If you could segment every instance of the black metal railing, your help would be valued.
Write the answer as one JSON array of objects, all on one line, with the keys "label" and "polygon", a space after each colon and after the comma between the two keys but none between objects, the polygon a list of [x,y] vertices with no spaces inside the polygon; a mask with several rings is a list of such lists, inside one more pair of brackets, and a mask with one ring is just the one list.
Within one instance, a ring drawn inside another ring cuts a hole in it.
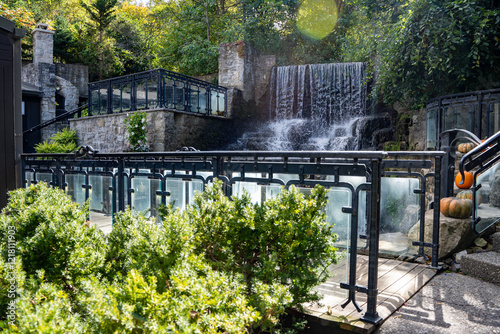
[{"label": "black metal railing", "polygon": [[22,135],[28,135],[39,130],[57,122],[60,122],[65,121],[77,115],[77,117],[82,117],[82,111],[83,111],[88,108],[88,104],[85,104],[73,110],[64,113],[50,120],[41,123],[31,128],[24,131]]},{"label": "black metal railing", "polygon": [[[339,286],[348,290],[348,298],[343,307],[352,302],[359,312],[361,308],[356,301],[356,293],[367,294],[366,311],[362,319],[375,324],[381,320],[377,313],[379,238],[384,231],[382,207],[399,208],[404,214],[409,202],[402,197],[413,198],[412,202],[417,209],[411,222],[418,231],[418,235],[409,239],[415,245],[414,256],[432,255],[431,267],[438,268],[439,230],[440,167],[444,152],[298,152],[222,151],[206,152],[194,151],[100,154],[84,147],[74,154],[23,154],[24,180],[26,185],[43,181],[62,189],[80,203],[90,198],[91,219],[112,215],[128,206],[156,217],[156,207],[169,204],[181,208],[191,202],[195,190],[202,191],[207,184],[217,178],[223,181],[225,193],[230,197],[239,194],[243,188],[249,191],[255,201],[262,201],[275,195],[281,185],[287,188],[293,185],[304,191],[317,184],[330,188],[327,210],[327,220],[332,222],[349,256],[348,281]],[[357,253],[360,248],[368,249],[369,266],[367,287],[358,285],[356,279]],[[425,240],[425,212],[427,202],[434,202],[434,219],[432,225],[432,240]],[[434,179],[434,193],[426,194],[428,180]],[[363,240],[367,241],[364,248],[360,244]],[[432,170],[424,175],[421,170]],[[430,248],[431,252],[424,252],[425,248]],[[396,190],[398,184],[403,186]]]},{"label": "black metal railing", "polygon": [[427,131],[427,138],[426,145],[427,149],[441,149],[439,145],[439,134],[447,130],[454,129],[466,129],[480,138],[489,137],[500,130],[500,89],[491,89],[493,90],[476,91],[450,95],[442,96],[429,101],[426,106],[427,120],[426,119]]},{"label": "black metal railing", "polygon": [[198,79],[162,69],[156,69],[129,75],[123,76],[97,82],[89,83],[89,116],[161,108],[213,116],[227,116],[227,88],[206,82]]},{"label": "black metal railing", "polygon": [[471,222],[473,231],[479,235],[500,221],[500,179],[496,179],[500,176],[496,171],[500,171],[500,132],[497,133],[478,145],[462,157],[459,163],[459,172],[462,177],[462,183],[465,179],[465,172],[472,172],[473,176],[472,191],[472,218]]}]

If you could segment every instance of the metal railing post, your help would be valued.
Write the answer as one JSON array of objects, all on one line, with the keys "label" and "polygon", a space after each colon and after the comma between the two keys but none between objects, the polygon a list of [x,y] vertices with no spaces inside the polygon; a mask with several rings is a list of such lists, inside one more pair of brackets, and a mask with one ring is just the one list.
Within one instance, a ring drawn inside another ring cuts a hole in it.
[{"label": "metal railing post", "polygon": [[367,305],[367,310],[365,314],[361,319],[370,323],[377,324],[383,319],[378,314],[376,309],[378,292],[378,266],[379,244],[380,220],[380,207],[381,185],[381,159],[373,159],[371,163],[372,174],[371,179],[370,199],[369,224],[370,229],[369,234],[369,263],[368,274]]},{"label": "metal railing post", "polygon": [[432,252],[431,267],[435,269],[439,269],[438,265],[439,247],[440,209],[441,187],[441,168],[442,160],[441,156],[435,156],[435,185],[434,189],[433,218],[433,227],[432,248]]},{"label": "metal railing post", "polygon": [[124,174],[124,160],[119,158],[118,162],[117,181],[117,185],[118,207],[118,211],[124,211],[125,209],[125,195]]}]

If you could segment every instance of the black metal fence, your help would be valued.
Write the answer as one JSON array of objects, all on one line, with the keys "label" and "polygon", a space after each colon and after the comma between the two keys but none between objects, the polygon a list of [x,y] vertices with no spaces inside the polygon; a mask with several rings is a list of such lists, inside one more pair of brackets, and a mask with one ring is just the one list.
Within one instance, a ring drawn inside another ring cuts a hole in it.
[{"label": "black metal fence", "polygon": [[[207,152],[193,151],[183,152],[100,154],[83,150],[74,154],[23,154],[24,180],[26,185],[43,181],[60,188],[80,203],[90,198],[91,219],[112,215],[128,206],[156,217],[156,208],[162,204],[181,208],[190,203],[196,190],[202,191],[208,183],[217,178],[223,181],[225,192],[229,197],[237,195],[244,189],[249,192],[255,202],[277,195],[283,185],[286,189],[293,185],[306,192],[317,183],[330,189],[327,209],[327,217],[339,235],[338,245],[349,253],[348,278],[340,287],[348,290],[348,298],[344,306],[351,302],[361,311],[356,301],[356,293],[367,293],[367,304],[363,320],[374,323],[381,321],[376,311],[378,274],[379,238],[389,227],[396,230],[402,226],[392,226],[399,217],[388,223],[384,223],[384,215],[391,215],[398,210],[406,214],[407,207],[413,206],[417,209],[410,220],[416,233],[412,238],[407,230],[409,244],[414,243],[413,255],[426,257],[424,250],[428,246],[432,251],[432,267],[438,267],[439,227],[440,170],[443,152],[269,152],[245,151]],[[360,248],[368,249],[369,263],[368,286],[359,286],[356,281],[356,254]],[[434,220],[432,226],[432,240],[425,240],[424,216],[428,202],[434,202]],[[433,193],[426,193],[429,182],[434,183]],[[422,170],[431,171],[423,175]],[[386,211],[386,207],[392,208],[390,212]]]},{"label": "black metal fence", "polygon": [[89,84],[89,116],[96,115],[117,113],[131,111],[162,108],[213,116],[227,116],[227,88],[206,82],[198,79],[162,69],[156,69],[129,75],[118,77]]},{"label": "black metal fence", "polygon": [[447,130],[454,129],[464,129],[470,131],[478,137],[483,139],[492,135],[500,131],[500,89],[494,89],[492,90],[478,91],[442,96],[429,101],[426,106],[427,118],[427,138],[426,145],[427,149],[440,149],[438,138],[439,134]]}]

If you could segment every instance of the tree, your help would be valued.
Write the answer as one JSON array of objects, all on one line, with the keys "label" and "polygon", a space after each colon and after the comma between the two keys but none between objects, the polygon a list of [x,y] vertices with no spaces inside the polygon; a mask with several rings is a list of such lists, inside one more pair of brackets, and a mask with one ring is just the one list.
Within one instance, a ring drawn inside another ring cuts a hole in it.
[{"label": "tree", "polygon": [[80,0],[80,4],[86,11],[90,17],[93,23],[91,26],[98,32],[99,40],[99,44],[100,48],[98,53],[99,69],[99,80],[103,80],[105,46],[104,39],[105,31],[113,21],[115,18],[114,10],[118,0],[95,0],[89,4],[86,3],[82,0]]}]

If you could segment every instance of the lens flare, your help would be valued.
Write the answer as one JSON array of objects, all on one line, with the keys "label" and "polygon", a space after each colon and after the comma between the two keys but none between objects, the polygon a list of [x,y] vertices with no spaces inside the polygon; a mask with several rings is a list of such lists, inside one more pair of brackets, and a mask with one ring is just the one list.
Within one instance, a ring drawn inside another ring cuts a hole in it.
[{"label": "lens flare", "polygon": [[336,25],[338,17],[338,9],[335,0],[304,0],[298,12],[297,26],[302,33],[309,37],[317,40],[322,39],[327,36],[332,32]]}]

